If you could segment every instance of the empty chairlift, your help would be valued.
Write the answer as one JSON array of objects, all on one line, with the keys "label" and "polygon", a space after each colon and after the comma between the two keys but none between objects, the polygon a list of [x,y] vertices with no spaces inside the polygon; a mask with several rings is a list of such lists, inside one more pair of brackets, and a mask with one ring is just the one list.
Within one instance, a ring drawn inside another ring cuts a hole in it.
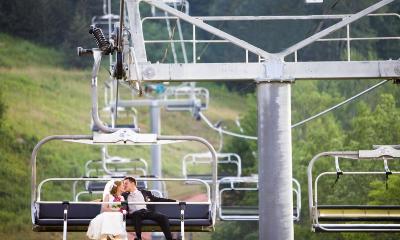
[{"label": "empty chairlift", "polygon": [[185,86],[169,87],[167,88],[164,94],[164,100],[173,100],[177,101],[177,103],[181,102],[181,104],[176,104],[165,107],[169,111],[191,111],[194,113],[197,111],[202,111],[208,109],[209,99],[209,91],[205,88],[199,87],[195,87],[184,85]]},{"label": "empty chairlift", "polygon": [[[128,175],[135,176],[147,176],[148,166],[146,160],[139,158],[132,159],[115,156],[109,156],[105,145],[102,149],[103,156],[101,160],[90,160],[86,162],[85,167],[85,172],[84,176],[87,178],[122,178]],[[95,181],[85,181],[85,190],[77,193],[78,181],[74,182],[73,189],[73,194],[78,201],[80,195],[89,194],[97,194],[102,193],[106,183],[107,183],[107,180],[99,180]]]},{"label": "empty chairlift", "polygon": [[[189,154],[185,155],[182,161],[182,173],[184,178],[194,178],[201,179],[207,182],[212,182],[212,171],[211,173],[212,165],[211,167],[212,162],[211,153],[207,152],[205,153],[199,153]],[[217,153],[218,165],[218,180],[225,177],[241,177],[241,159],[239,155],[234,153]]]},{"label": "empty chairlift", "polygon": [[[258,200],[258,175],[254,175],[250,177],[229,177],[223,178],[219,181],[218,185],[219,197],[220,201],[218,211],[219,219],[229,221],[259,221]],[[301,190],[299,182],[295,179],[293,179],[294,187],[293,189],[295,206],[293,210],[293,221],[300,221],[301,203]]]},{"label": "empty chairlift", "polygon": [[[159,136],[155,134],[140,134],[128,129],[124,129],[114,132],[116,133],[87,135],[59,135],[47,137],[39,142],[35,147],[32,153],[31,160],[32,173],[31,180],[31,208],[33,231],[63,232],[63,239],[66,239],[67,231],[86,231],[90,220],[100,213],[100,208],[101,202],[85,201],[75,201],[75,199],[45,200],[42,195],[43,186],[49,182],[84,181],[108,180],[110,179],[88,178],[54,178],[46,179],[37,184],[36,164],[38,151],[45,143],[56,140],[92,145],[126,145],[149,144],[163,144],[187,141],[191,141],[198,142],[206,146],[212,154],[213,158],[213,184],[216,185],[217,160],[216,153],[211,144],[202,138],[190,136]],[[207,202],[201,202],[145,203],[156,205],[156,209],[168,216],[173,231],[181,231],[184,235],[184,231],[212,231],[214,227],[216,214],[217,202],[217,192],[215,188],[211,189],[208,183],[198,179],[192,179],[192,181],[197,181],[203,184],[207,190]],[[160,231],[151,220],[144,223],[144,231]],[[147,181],[185,181],[188,179],[165,179],[147,178],[140,180]],[[128,231],[133,231],[133,222],[126,221]],[[59,186],[58,184],[48,186]],[[130,204],[139,204],[137,203],[127,203]]]},{"label": "empty chairlift", "polygon": [[[375,205],[366,204],[362,205],[348,204],[336,204],[324,205],[320,199],[328,194],[332,195],[332,188],[326,193],[321,191],[318,187],[321,182],[330,178],[334,181],[339,183],[344,180],[337,180],[348,175],[358,183],[357,188],[362,188],[370,185],[370,180],[374,177],[380,177],[381,181],[388,180],[389,176],[394,175],[398,175],[400,172],[391,171],[388,164],[389,160],[395,163],[400,157],[400,150],[396,149],[392,146],[377,146],[375,150],[344,151],[332,152],[324,152],[317,155],[310,162],[308,168],[308,188],[310,217],[312,221],[312,229],[315,231],[336,232],[351,231],[382,232],[391,231],[400,231],[400,206],[388,204],[382,205]],[[334,165],[337,171],[326,171],[318,173],[314,178],[313,173],[315,163],[328,158],[334,161]],[[352,167],[358,167],[355,171],[345,171],[345,168],[349,168],[350,162]],[[371,171],[369,166],[365,171],[366,164],[370,164],[375,170],[377,164],[380,169]],[[340,202],[343,203],[343,198],[339,197]],[[348,191],[356,191],[356,189],[348,189]],[[362,182],[361,178],[368,178]],[[349,162],[345,167],[344,162]],[[381,192],[385,195],[385,189]],[[361,198],[364,196],[356,196]],[[339,164],[340,161],[342,168]]]},{"label": "empty chairlift", "polygon": [[148,166],[147,161],[142,158],[129,158],[117,156],[113,156],[109,155],[107,146],[102,147],[102,167],[105,173],[114,176],[125,176],[128,174],[138,176],[147,175],[148,171]]},{"label": "empty chairlift", "polygon": [[103,0],[103,15],[99,16],[96,16],[92,17],[91,24],[100,27],[105,30],[104,31],[105,35],[110,37],[111,31],[112,31],[112,27],[115,24],[119,23],[120,19],[119,15],[112,14],[111,9],[111,5],[108,4],[109,3],[111,4],[110,0],[107,4],[107,2],[107,0]]}]

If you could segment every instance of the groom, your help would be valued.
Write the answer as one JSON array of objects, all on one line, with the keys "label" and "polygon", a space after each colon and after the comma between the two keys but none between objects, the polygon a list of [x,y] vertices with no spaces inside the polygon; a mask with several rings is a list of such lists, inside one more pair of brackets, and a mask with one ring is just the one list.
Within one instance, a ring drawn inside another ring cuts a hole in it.
[{"label": "groom", "polygon": [[[128,212],[127,217],[132,219],[134,224],[136,235],[138,240],[141,240],[141,232],[142,220],[148,219],[153,220],[158,223],[162,230],[166,239],[168,240],[172,240],[172,237],[170,229],[169,221],[167,216],[158,212],[154,210],[154,205],[148,205],[150,206],[134,204],[129,204],[127,211]],[[122,194],[128,202],[175,202],[175,200],[156,197],[150,191],[137,189],[136,179],[132,177],[125,177],[124,180],[125,193]]]}]

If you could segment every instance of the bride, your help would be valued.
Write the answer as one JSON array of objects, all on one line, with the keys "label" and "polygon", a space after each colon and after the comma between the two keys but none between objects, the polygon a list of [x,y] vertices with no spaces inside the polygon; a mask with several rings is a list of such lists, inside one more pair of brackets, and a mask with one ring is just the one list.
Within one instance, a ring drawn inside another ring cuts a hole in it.
[{"label": "bride", "polygon": [[[117,181],[111,180],[106,184],[103,195],[103,200],[104,204],[102,204],[101,213],[91,220],[90,224],[88,228],[87,235],[89,239],[100,240],[114,239],[117,240],[127,240],[127,234],[123,220],[122,208],[121,207],[121,202],[125,201],[122,195],[123,189],[122,181],[116,180]],[[114,203],[107,203],[109,202],[116,202]]]}]

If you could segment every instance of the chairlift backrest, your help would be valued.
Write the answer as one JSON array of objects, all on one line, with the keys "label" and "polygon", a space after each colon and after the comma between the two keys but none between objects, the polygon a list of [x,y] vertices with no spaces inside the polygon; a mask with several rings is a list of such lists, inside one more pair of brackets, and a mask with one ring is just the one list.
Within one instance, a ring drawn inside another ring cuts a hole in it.
[{"label": "chairlift backrest", "polygon": [[[37,199],[33,202],[32,215],[33,227],[34,231],[50,231],[57,232],[63,230],[63,224],[64,220],[63,215],[63,201],[49,201],[42,199],[44,185],[55,182],[67,182],[86,181],[88,178],[51,178],[43,180],[38,186],[37,193]],[[197,181],[205,186],[207,201],[203,202],[186,202],[184,218],[189,226],[184,228],[189,232],[202,231],[211,231],[214,225],[213,220],[211,201],[211,191],[209,185],[204,181],[193,179],[193,181]],[[93,201],[79,201],[75,198],[68,202],[68,229],[72,231],[86,231],[91,220],[100,213],[101,206],[105,202]],[[161,202],[146,202],[147,205],[154,205],[155,210],[164,214],[168,217],[171,226],[171,230],[176,231],[180,230],[181,219],[179,202],[159,203]],[[184,182],[186,179],[179,179],[167,178],[163,179],[155,178],[137,178],[138,182],[157,181],[163,181]],[[160,231],[159,227],[154,228],[155,222],[151,221],[143,221],[144,231]],[[134,231],[132,220],[128,219],[126,222],[128,231]],[[90,181],[103,180],[108,181],[111,179],[101,179],[89,178]],[[161,197],[160,192],[152,191],[155,194]],[[56,186],[59,184],[53,184]]]},{"label": "chairlift backrest", "polygon": [[190,104],[174,105],[167,105],[165,110],[172,111],[193,111],[194,108],[196,108],[200,111],[207,110],[209,103],[209,93],[208,89],[200,87],[182,86],[178,87],[168,87],[164,94],[164,100],[174,100],[187,99],[191,99],[195,102]]},{"label": "chairlift backrest", "polygon": [[[194,173],[188,168],[197,164],[206,165],[211,165],[212,161],[210,153],[206,152],[204,153],[200,153],[188,154],[183,157],[182,164],[182,175],[186,178],[190,178],[194,177],[199,178],[206,180],[211,180],[211,172],[201,173]],[[241,159],[239,155],[234,153],[217,153],[218,163],[220,165],[224,165],[228,166],[229,165],[234,166],[235,170],[234,173],[222,174],[220,172],[218,178],[227,177],[240,177],[242,169],[241,168]]]},{"label": "chairlift backrest", "polygon": [[[220,203],[219,201],[218,212],[219,217],[221,220],[232,221],[258,221],[259,219],[258,204],[248,205],[238,205],[237,203],[231,204],[224,204],[224,195],[228,195],[233,193],[237,194],[238,193],[252,193],[258,195],[258,177],[259,176],[255,175],[250,177],[228,177],[220,179],[218,186],[219,194]],[[294,194],[296,207],[293,210],[293,220],[297,222],[300,220],[301,206],[301,190],[299,182],[295,179],[293,179],[294,186],[293,187],[293,192]]]},{"label": "chairlift backrest", "polygon": [[132,159],[118,157],[114,156],[107,159],[99,160],[92,160],[88,161],[85,165],[85,176],[87,177],[100,176],[106,174],[112,176],[124,176],[128,173],[132,175],[136,175],[138,176],[143,175],[147,175],[148,167],[146,160],[140,158]]}]

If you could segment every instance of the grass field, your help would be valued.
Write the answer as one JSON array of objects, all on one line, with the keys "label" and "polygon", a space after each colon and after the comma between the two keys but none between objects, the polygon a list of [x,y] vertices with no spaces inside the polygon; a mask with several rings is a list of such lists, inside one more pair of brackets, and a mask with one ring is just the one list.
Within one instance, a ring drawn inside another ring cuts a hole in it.
[{"label": "grass field", "polygon": [[[90,78],[91,70],[89,65],[87,70],[67,69],[62,67],[62,54],[50,49],[35,45],[26,41],[0,34],[0,81],[3,100],[7,106],[7,111],[5,117],[5,124],[12,129],[16,136],[22,135],[31,136],[38,140],[50,135],[67,134],[90,134]],[[76,146],[76,144],[58,143],[50,143],[39,153],[38,166],[39,180],[50,177],[76,177],[82,175],[84,163],[91,159],[100,159],[99,147]],[[202,122],[194,120],[190,112],[168,112],[162,109],[161,116],[161,124],[162,134],[169,135],[194,135],[204,137],[217,147],[219,141],[217,133],[212,131]],[[245,103],[239,95],[229,92],[223,87],[207,83],[207,87],[210,91],[210,108],[205,113],[213,122],[224,120],[229,126],[233,126],[233,122],[245,107]],[[205,151],[206,149],[198,144],[188,143],[182,143],[163,146],[162,156],[163,174],[168,177],[181,177],[181,161],[184,154]],[[30,228],[30,211],[27,203],[27,210],[23,211],[25,224],[17,228],[21,231],[12,234],[7,230],[0,233],[0,239],[60,239],[59,234],[31,233]],[[149,147],[135,147],[133,148],[119,148],[114,150],[114,154],[130,157],[150,158]],[[149,132],[149,114],[148,107],[138,109],[139,126],[143,132]],[[173,197],[186,196],[196,194],[197,188],[181,190],[179,188],[174,190]],[[101,89],[107,77],[107,73],[102,68],[99,85]],[[26,177],[30,178],[30,170],[29,165],[25,165],[21,170]],[[70,239],[85,239],[83,234],[74,234]],[[66,194],[60,190],[53,193],[62,195]],[[206,234],[197,239],[207,239]],[[30,162],[28,157],[20,161]],[[12,232],[13,224],[8,223],[10,229]],[[19,186],[29,191],[28,186]],[[99,89],[100,98],[103,90]],[[104,103],[101,98],[99,104]]]}]

